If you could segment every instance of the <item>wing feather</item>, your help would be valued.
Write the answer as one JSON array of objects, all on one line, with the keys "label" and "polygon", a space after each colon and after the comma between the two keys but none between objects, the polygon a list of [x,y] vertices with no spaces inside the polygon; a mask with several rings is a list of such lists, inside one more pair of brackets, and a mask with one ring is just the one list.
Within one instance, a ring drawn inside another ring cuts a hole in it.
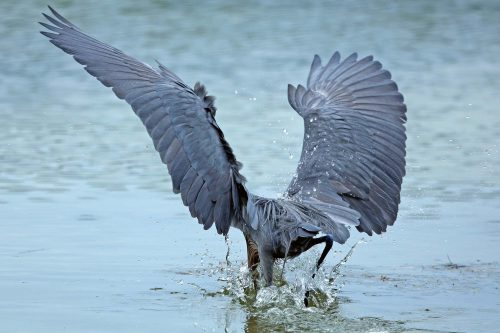
[{"label": "wing feather", "polygon": [[208,96],[204,86],[198,83],[192,89],[164,66],[160,64],[157,70],[88,35],[66,19],[49,6],[52,16],[43,14],[50,23],[39,23],[49,31],[40,32],[49,38],[51,43],[74,57],[77,62],[85,66],[86,71],[112,90],[121,99],[125,99],[143,123],[152,139],[155,149],[159,152],[161,159],[167,166],[172,179],[173,191],[180,194],[184,205],[188,206],[191,214],[208,230],[215,222],[217,232],[226,235],[233,219],[241,214],[241,209],[246,203],[245,179],[239,172],[241,165],[236,159],[222,132],[215,121],[216,108],[213,104],[214,97]]},{"label": "wing feather", "polygon": [[[388,71],[382,68],[381,63],[369,56],[359,60],[355,52],[342,61],[339,53],[335,52],[326,65],[321,67],[321,58],[314,56],[307,82],[307,89],[300,85],[296,88],[289,85],[288,90],[289,103],[304,119],[305,129],[302,155],[295,175],[287,191],[290,198],[306,202],[318,208],[328,211],[334,222],[356,225],[359,230],[369,234],[385,232],[388,225],[393,224],[397,216],[402,179],[405,174],[405,134],[406,108],[403,97]],[[359,214],[345,213],[341,208],[345,208],[340,202]]]}]

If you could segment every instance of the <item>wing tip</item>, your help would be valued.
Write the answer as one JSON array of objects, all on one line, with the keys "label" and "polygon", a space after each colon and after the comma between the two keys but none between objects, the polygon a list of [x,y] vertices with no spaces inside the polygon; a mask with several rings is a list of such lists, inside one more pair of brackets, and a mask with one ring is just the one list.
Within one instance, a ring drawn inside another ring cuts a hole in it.
[{"label": "wing tip", "polygon": [[52,40],[58,36],[58,34],[52,32],[44,31],[39,31],[40,33],[41,34],[50,39],[51,39],[51,43],[52,42],[54,41]]},{"label": "wing tip", "polygon": [[311,64],[310,69],[307,80],[307,87],[310,87],[313,83],[321,70],[321,61],[322,63],[320,56],[316,53],[313,58],[313,60]]},{"label": "wing tip", "polygon": [[70,22],[58,12],[51,6],[49,4],[48,7],[52,14],[59,20],[65,24],[71,27],[74,27],[74,25]]}]

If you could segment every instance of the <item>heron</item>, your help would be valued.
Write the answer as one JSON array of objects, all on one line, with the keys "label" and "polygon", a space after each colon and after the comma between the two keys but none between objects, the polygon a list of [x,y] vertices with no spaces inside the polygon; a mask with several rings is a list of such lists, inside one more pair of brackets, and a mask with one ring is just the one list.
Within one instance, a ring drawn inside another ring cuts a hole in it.
[{"label": "heron", "polygon": [[402,182],[405,172],[406,138],[405,130],[406,108],[403,97],[388,71],[372,55],[361,58],[355,53],[343,58],[336,51],[324,66],[318,54],[314,56],[306,84],[288,85],[288,103],[304,119],[304,135],[301,156],[295,173],[287,189],[277,198],[268,198],[251,193],[246,186],[246,179],[241,172],[242,165],[237,159],[216,120],[215,98],[207,93],[205,86],[197,82],[192,88],[159,61],[155,68],[134,58],[115,48],[90,36],[49,6],[51,14],[43,14],[48,23],[39,22],[48,31],[40,31],[54,45],[70,55],[106,87],[111,87],[118,98],[126,101],[145,126],[162,161],[166,165],[172,181],[173,192],[179,195],[192,216],[208,231],[214,224],[217,233],[227,237],[230,227],[238,229],[244,234],[247,250],[248,268],[256,281],[262,275],[266,287],[273,284],[273,267],[276,260],[296,257],[318,244],[324,244],[324,248],[314,268],[313,279],[334,243],[344,244],[354,228],[369,235],[382,233],[396,221]]}]

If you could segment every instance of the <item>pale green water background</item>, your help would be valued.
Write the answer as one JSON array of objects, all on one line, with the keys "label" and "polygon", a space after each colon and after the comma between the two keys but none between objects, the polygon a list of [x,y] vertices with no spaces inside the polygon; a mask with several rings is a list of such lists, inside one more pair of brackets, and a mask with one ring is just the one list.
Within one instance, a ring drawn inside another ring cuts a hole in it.
[{"label": "pale green water background", "polygon": [[0,6],[0,332],[242,332],[292,331],[343,332],[496,332],[500,324],[500,157],[500,1],[303,1],[292,4],[264,1],[221,2],[53,1],[53,5],[84,30],[148,63],[160,60],[190,84],[200,79],[217,98],[218,121],[244,168],[252,192],[273,196],[285,190],[300,154],[303,128],[301,120],[286,103],[286,83],[304,83],[314,52],[327,59],[333,52],[374,54],[393,74],[408,104],[408,140],[407,171],[398,221],[385,235],[365,238],[367,242],[358,246],[332,285],[323,280],[361,235],[355,233],[347,246],[336,246],[315,286],[322,290],[314,308],[301,307],[301,286],[318,253],[310,253],[291,263],[286,277],[290,285],[245,295],[244,242],[239,232],[231,232],[230,266],[225,265],[226,244],[213,230],[205,233],[171,192],[170,180],[139,121],[128,107],[37,32],[46,1],[1,1]]}]

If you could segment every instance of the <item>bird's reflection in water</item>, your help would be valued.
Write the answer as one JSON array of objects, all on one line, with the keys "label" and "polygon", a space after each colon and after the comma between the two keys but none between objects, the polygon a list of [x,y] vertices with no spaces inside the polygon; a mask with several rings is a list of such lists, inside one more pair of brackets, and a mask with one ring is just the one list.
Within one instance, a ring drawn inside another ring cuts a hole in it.
[{"label": "bird's reflection in water", "polygon": [[[244,327],[244,332],[248,333],[267,332],[377,332],[407,332],[404,326],[404,322],[392,321],[371,317],[365,317],[356,319],[352,319],[344,317],[338,313],[327,315],[310,316],[307,312],[304,316],[293,316],[294,321],[288,320],[282,321],[280,317],[273,320],[256,315],[248,317]],[[325,327],[330,327],[326,331]]]},{"label": "bird's reflection in water", "polygon": [[[321,314],[317,313],[315,309],[308,308],[307,310],[295,307],[283,308],[276,312],[269,308],[266,312],[257,311],[251,312],[252,311],[247,312],[246,320],[244,324],[244,332],[248,333],[269,332],[309,331],[316,329],[320,329],[322,324],[313,317],[323,317],[327,314],[331,315],[332,323],[336,321],[338,316],[339,301],[336,301],[328,305],[328,308],[320,310]],[[309,322],[310,319],[317,321],[315,322]],[[324,319],[320,321],[324,323]]]},{"label": "bird's reflection in water", "polygon": [[[307,308],[303,306],[300,302],[293,302],[279,306],[258,307],[251,304],[242,304],[242,309],[246,314],[245,321],[243,324],[244,332],[248,333],[271,332],[371,332],[377,331],[384,332],[401,332],[406,331],[405,323],[400,321],[390,321],[373,317],[351,318],[346,317],[342,312],[342,305],[350,302],[348,298],[338,297],[333,298],[319,290],[315,290],[311,295],[311,306]],[[324,329],[328,326],[328,330]],[[228,329],[227,332],[232,331]]]}]

